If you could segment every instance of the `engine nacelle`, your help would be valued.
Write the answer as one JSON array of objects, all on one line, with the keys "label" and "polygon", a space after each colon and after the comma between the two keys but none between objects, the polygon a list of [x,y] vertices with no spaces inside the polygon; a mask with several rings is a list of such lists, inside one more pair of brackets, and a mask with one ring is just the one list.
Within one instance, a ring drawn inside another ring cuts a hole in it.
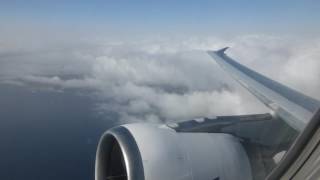
[{"label": "engine nacelle", "polygon": [[251,169],[248,157],[244,149],[238,139],[232,135],[220,133],[179,133],[165,125],[151,124],[142,123],[140,124],[129,124],[110,129],[101,138],[98,147],[96,156],[95,179],[98,180],[126,179],[131,180],[225,180],[251,180]]}]

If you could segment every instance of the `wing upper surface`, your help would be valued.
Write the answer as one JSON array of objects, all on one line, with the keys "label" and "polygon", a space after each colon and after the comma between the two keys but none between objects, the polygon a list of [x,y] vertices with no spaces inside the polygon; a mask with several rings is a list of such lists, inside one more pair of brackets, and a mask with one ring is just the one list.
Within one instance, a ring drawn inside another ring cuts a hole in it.
[{"label": "wing upper surface", "polygon": [[292,127],[300,132],[304,128],[313,115],[320,106],[320,102],[317,100],[303,94],[275,81],[264,76],[242,65],[231,58],[225,54],[226,48],[216,51],[208,51],[208,54],[214,58],[221,67],[229,73],[244,87],[254,95],[268,107],[278,116],[285,121]]}]

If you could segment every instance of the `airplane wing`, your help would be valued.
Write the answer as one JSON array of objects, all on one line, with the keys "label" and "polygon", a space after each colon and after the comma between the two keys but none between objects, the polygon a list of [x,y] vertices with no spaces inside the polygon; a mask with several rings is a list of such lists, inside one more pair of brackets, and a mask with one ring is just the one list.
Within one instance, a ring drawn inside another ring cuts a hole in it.
[{"label": "airplane wing", "polygon": [[238,81],[241,85],[251,92],[254,95],[262,102],[273,111],[275,115],[279,117],[288,123],[291,127],[300,132],[301,132],[306,125],[320,106],[320,102],[317,100],[296,91],[288,87],[266,77],[240,64],[225,54],[225,51],[229,48],[227,47],[216,51],[208,51],[208,54],[215,59],[218,64],[225,70],[232,75],[234,79]]}]

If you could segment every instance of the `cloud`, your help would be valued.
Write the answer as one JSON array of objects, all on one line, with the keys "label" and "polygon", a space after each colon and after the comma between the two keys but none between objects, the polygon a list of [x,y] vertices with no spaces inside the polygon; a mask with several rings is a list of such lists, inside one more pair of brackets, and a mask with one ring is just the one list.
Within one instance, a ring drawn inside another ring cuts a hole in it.
[{"label": "cloud", "polygon": [[23,77],[19,80],[26,84],[33,84],[36,86],[40,86],[38,85],[45,86],[54,87],[58,89],[75,89],[94,90],[98,85],[98,81],[95,79],[90,78],[74,79],[62,79],[58,76],[49,77],[41,76],[34,76],[30,75],[30,76]]},{"label": "cloud", "polygon": [[0,50],[0,56],[5,57],[0,61],[1,83],[8,82],[40,89],[48,88],[63,92],[64,90],[83,91],[97,101],[95,108],[97,113],[106,116],[113,114],[117,115],[119,121],[125,122],[149,121],[154,122],[183,120],[205,116],[256,113],[268,111],[259,102],[230,78],[204,51],[210,49],[216,49],[226,46],[233,46],[227,53],[242,63],[285,84],[300,90],[309,95],[320,98],[317,91],[320,87],[319,60],[320,39],[297,39],[290,37],[279,37],[263,35],[249,35],[226,40],[213,37],[173,38],[151,38],[138,41],[112,41],[83,43],[75,44],[52,45],[35,50],[21,47],[14,50],[14,46]]}]

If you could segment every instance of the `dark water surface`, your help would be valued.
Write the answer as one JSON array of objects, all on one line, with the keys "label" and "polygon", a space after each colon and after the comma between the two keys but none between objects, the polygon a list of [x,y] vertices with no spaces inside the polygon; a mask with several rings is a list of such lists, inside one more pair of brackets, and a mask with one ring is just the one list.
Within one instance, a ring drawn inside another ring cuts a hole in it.
[{"label": "dark water surface", "polygon": [[104,131],[112,126],[112,121],[106,120],[113,117],[104,117],[98,116],[93,112],[94,103],[90,98],[78,95],[72,92],[56,93],[58,92],[32,92],[31,90],[21,87],[5,85],[0,85],[0,180],[19,180],[23,179],[30,180],[86,180],[94,179],[94,160],[97,143],[100,136]]}]

